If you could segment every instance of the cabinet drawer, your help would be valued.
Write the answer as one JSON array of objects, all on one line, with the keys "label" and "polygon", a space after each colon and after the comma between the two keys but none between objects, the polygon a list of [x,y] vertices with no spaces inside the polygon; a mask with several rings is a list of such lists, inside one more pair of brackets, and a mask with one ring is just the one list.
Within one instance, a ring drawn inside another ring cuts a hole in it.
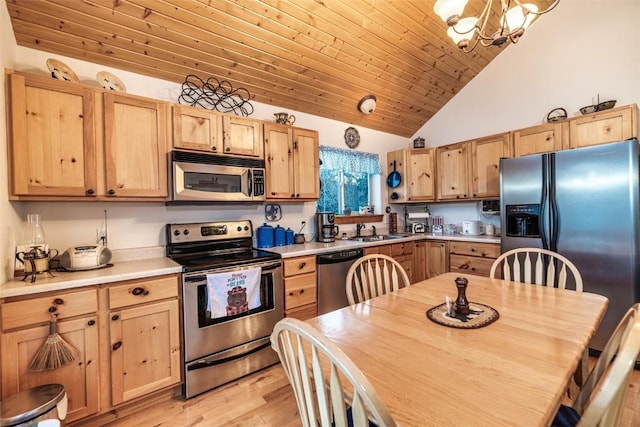
[{"label": "cabinet drawer", "polygon": [[285,299],[285,307],[287,310],[307,304],[314,303],[316,302],[316,277],[315,273],[311,273],[290,278],[284,279]]},{"label": "cabinet drawer", "polygon": [[465,255],[488,258],[497,258],[500,254],[500,246],[497,244],[486,243],[464,242],[451,241],[449,244],[450,253],[453,254]]},{"label": "cabinet drawer", "polygon": [[2,305],[2,329],[5,330],[49,322],[51,318],[50,308],[55,308],[58,320],[62,320],[76,316],[97,312],[97,289],[83,290],[85,291],[63,293],[12,302],[8,302]]},{"label": "cabinet drawer", "polygon": [[285,317],[290,317],[295,318],[300,320],[304,320],[312,318],[317,316],[317,304],[313,303],[314,304],[310,304],[298,307],[294,309],[288,310],[285,313]]},{"label": "cabinet drawer", "polygon": [[488,277],[492,265],[495,260],[491,258],[483,258],[471,256],[457,255],[452,254],[450,257],[450,271],[453,272],[468,273]]},{"label": "cabinet drawer", "polygon": [[284,276],[287,277],[302,274],[314,272],[316,271],[316,255],[301,257],[287,259],[283,260],[283,264]]},{"label": "cabinet drawer", "polygon": [[165,276],[156,278],[131,281],[121,285],[116,285],[108,289],[109,301],[109,308],[112,309],[170,298],[174,298],[178,296],[178,280],[177,276]]}]

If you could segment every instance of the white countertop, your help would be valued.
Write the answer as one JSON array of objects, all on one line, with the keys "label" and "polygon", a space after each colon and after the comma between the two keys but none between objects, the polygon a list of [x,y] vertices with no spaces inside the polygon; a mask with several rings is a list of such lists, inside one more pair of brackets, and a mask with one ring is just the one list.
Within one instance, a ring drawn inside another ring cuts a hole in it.
[{"label": "white countertop", "polygon": [[150,277],[174,273],[179,273],[183,270],[180,265],[168,258],[160,257],[131,261],[120,261],[102,269],[72,272],[51,272],[56,277],[52,277],[45,273],[36,275],[36,282],[30,282],[30,276],[24,281],[19,278],[15,278],[5,283],[0,286],[0,298],[35,294],[43,292],[65,290],[85,286]]},{"label": "white countertop", "polygon": [[441,241],[445,240],[452,241],[461,241],[483,243],[491,243],[500,244],[501,241],[499,236],[489,236],[483,235],[473,236],[457,234],[438,234],[417,233],[413,234],[409,234],[405,237],[369,242],[364,242],[352,240],[348,240],[336,239],[335,242],[327,243],[323,243],[314,241],[303,244],[297,244],[277,247],[265,248],[263,250],[279,254],[284,258],[309,255],[313,255],[337,251],[345,249],[375,246],[417,240],[436,240]]}]

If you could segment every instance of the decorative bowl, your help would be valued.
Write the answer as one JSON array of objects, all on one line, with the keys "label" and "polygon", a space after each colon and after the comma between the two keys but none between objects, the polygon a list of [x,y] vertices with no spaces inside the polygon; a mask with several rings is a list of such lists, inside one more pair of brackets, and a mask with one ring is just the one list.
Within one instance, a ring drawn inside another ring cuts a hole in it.
[{"label": "decorative bowl", "polygon": [[606,101],[599,103],[596,107],[597,111],[600,111],[610,109],[614,107],[616,103],[616,100],[608,100],[610,101]]},{"label": "decorative bowl", "polygon": [[597,111],[597,105],[589,105],[591,106],[587,106],[580,108],[580,110],[581,114],[586,115],[584,114],[589,114]]}]

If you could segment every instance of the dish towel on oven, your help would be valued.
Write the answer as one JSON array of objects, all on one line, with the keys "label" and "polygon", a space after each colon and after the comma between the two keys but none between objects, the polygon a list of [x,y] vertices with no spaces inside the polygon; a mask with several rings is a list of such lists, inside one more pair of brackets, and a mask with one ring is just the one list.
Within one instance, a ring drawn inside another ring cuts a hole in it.
[{"label": "dish towel on oven", "polygon": [[260,290],[261,268],[252,268],[254,269],[239,270],[226,273],[207,274],[207,290],[208,296],[207,309],[211,314],[211,319],[235,315],[256,308],[260,307]]}]

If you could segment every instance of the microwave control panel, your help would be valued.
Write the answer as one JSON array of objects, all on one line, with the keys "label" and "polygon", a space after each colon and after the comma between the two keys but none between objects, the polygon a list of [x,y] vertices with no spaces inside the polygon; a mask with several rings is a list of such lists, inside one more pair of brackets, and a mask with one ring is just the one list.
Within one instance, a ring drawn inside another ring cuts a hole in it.
[{"label": "microwave control panel", "polygon": [[264,169],[255,169],[251,172],[253,172],[253,186],[254,196],[265,196],[265,173]]}]

